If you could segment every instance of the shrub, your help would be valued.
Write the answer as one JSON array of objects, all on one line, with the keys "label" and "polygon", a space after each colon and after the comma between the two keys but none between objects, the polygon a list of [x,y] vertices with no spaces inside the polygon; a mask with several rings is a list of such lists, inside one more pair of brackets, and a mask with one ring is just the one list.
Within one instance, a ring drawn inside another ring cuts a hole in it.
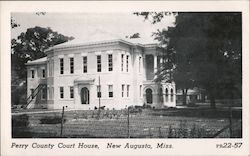
[{"label": "shrub", "polygon": [[[41,124],[58,124],[62,122],[62,120],[60,116],[48,116],[41,118],[40,121]],[[63,123],[67,122],[66,121],[66,120],[64,117]]]},{"label": "shrub", "polygon": [[21,115],[15,116],[12,116],[12,127],[28,127],[29,123],[29,116],[25,114]]}]

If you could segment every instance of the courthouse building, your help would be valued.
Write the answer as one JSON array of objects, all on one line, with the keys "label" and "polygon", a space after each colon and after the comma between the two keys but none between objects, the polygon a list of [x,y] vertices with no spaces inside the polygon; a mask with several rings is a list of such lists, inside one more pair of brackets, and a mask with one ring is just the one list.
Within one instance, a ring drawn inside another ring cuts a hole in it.
[{"label": "courthouse building", "polygon": [[136,106],[149,105],[156,108],[172,107],[176,107],[176,94],[175,83],[155,82],[156,75],[155,74],[159,68],[163,60],[163,50],[155,44],[149,44],[139,43],[138,39],[122,39],[106,34],[102,35],[98,34],[98,36],[91,36],[88,41],[71,41],[57,45],[45,51],[46,57],[26,63],[28,75],[27,78],[27,93],[28,97],[27,104],[27,108],[35,108],[60,109],[64,106],[74,109],[91,109],[98,108],[100,100],[100,105],[110,109],[121,109],[132,105]]}]

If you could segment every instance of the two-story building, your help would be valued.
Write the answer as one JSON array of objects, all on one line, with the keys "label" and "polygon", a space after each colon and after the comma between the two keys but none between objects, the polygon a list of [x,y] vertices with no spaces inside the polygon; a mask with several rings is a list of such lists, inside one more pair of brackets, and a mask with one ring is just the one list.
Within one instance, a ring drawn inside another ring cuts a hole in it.
[{"label": "two-story building", "polygon": [[154,82],[155,74],[157,70],[160,66],[163,60],[163,50],[155,44],[142,44],[122,39],[114,37],[103,37],[96,39],[94,35],[89,41],[79,42],[72,41],[57,45],[45,51],[46,57],[26,63],[28,75],[27,82],[28,103],[27,108],[37,108],[60,109],[64,106],[74,109],[93,109],[102,106],[111,109],[121,109],[133,105],[149,105],[156,108],[171,107],[176,107],[176,94],[175,83]]}]

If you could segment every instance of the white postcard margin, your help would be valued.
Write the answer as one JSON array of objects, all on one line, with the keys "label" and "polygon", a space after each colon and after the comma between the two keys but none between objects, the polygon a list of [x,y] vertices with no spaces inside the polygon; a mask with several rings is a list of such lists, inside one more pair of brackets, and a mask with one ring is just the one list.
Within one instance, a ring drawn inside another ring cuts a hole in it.
[{"label": "white postcard margin", "polygon": [[[5,1],[0,2],[1,32],[1,155],[5,156],[24,155],[29,156],[38,155],[123,155],[249,155],[249,112],[250,114],[249,107],[249,1],[155,1],[157,2],[149,1],[123,1],[119,2],[111,1],[102,1],[94,2],[88,1],[82,2],[78,1],[74,2],[64,1],[39,1],[35,2],[31,1]],[[242,100],[243,110],[243,139],[11,139],[11,109],[10,96],[11,90],[10,79],[10,47],[11,35],[10,18],[11,12],[133,12],[135,11],[218,11],[237,11],[242,12],[243,34],[243,69],[242,67],[243,73],[243,96]],[[14,149],[10,147],[13,142],[20,143],[25,143],[31,145],[32,143],[47,144],[54,144],[55,146],[59,143],[70,144],[76,143],[99,144],[100,150],[92,149],[71,148],[61,149],[56,148],[52,149],[37,149],[33,148],[23,149]],[[140,143],[150,144],[153,146],[158,142],[163,142],[174,145],[174,149],[140,149],[136,150],[130,149],[106,149],[107,143],[122,144],[129,143],[133,144]],[[241,148],[237,149],[217,149],[215,144],[227,142],[242,142],[243,144]]]}]

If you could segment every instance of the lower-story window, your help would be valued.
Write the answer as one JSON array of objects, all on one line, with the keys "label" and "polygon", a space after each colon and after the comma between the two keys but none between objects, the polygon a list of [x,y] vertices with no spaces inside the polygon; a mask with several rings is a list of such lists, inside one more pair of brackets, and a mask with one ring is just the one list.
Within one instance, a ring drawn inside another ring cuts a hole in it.
[{"label": "lower-story window", "polygon": [[140,85],[139,92],[140,93],[140,97],[142,97],[142,85]]},{"label": "lower-story window", "polygon": [[46,88],[44,88],[40,91],[42,91],[42,95],[41,99],[44,99],[42,100],[46,99]]},{"label": "lower-story window", "polygon": [[34,89],[30,89],[31,93],[31,96],[33,100],[34,98]]},{"label": "lower-story window", "polygon": [[97,97],[100,98],[101,98],[101,86],[99,85],[97,85]]},{"label": "lower-story window", "polygon": [[63,99],[64,97],[64,87],[60,87],[60,98]]},{"label": "lower-story window", "polygon": [[121,94],[123,98],[124,96],[124,89],[125,85],[123,83],[122,87],[122,91]]},{"label": "lower-story window", "polygon": [[171,89],[171,96],[170,94],[171,98],[171,102],[173,102],[173,89]]},{"label": "lower-story window", "polygon": [[129,97],[130,85],[127,85],[127,97]]},{"label": "lower-story window", "polygon": [[72,85],[70,88],[70,98],[74,98],[74,87]]},{"label": "lower-story window", "polygon": [[108,87],[109,97],[113,97],[113,85],[108,85]]}]

